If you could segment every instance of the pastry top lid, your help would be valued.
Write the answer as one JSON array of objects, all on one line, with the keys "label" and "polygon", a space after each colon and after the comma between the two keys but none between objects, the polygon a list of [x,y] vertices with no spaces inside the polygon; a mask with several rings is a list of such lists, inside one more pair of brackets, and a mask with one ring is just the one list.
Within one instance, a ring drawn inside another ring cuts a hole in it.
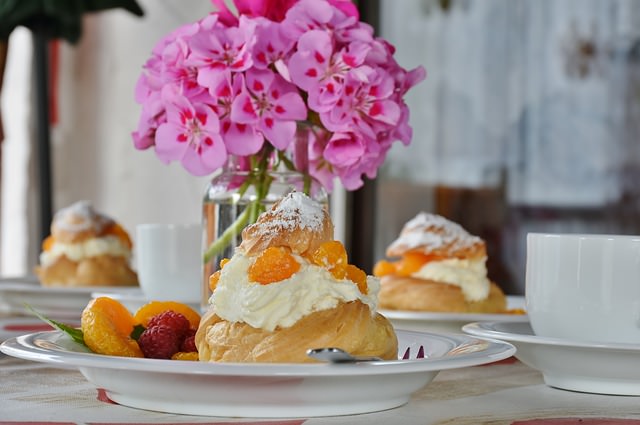
[{"label": "pastry top lid", "polygon": [[54,216],[51,226],[51,234],[55,237],[57,241],[71,243],[102,235],[107,229],[115,223],[113,219],[97,212],[93,207],[89,201],[83,200],[75,203],[65,208],[58,211]]},{"label": "pastry top lid", "polygon": [[398,257],[410,252],[417,252],[427,254],[433,254],[445,257],[454,257],[461,258],[487,255],[485,245],[482,239],[467,232],[462,226],[439,215],[424,212],[420,212],[412,219],[405,224],[398,238],[389,245],[385,254],[390,257]]},{"label": "pastry top lid", "polygon": [[333,224],[326,208],[306,195],[300,192],[291,192],[275,203],[271,209],[260,215],[256,223],[246,227],[242,233],[242,242],[238,248],[248,255],[256,255],[270,246],[278,246],[289,247],[294,253],[302,255],[308,252],[313,252],[320,244],[333,239]]}]

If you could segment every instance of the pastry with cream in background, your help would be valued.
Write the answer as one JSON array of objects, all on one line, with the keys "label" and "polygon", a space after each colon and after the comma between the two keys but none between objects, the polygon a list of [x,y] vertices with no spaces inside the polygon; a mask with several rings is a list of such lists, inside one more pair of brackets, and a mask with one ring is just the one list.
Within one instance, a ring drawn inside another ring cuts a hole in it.
[{"label": "pastry with cream in background", "polygon": [[203,317],[196,335],[196,343],[201,361],[242,362],[313,362],[305,353],[310,348],[339,347],[355,355],[376,356],[385,359],[397,359],[397,338],[390,322],[377,312],[377,297],[379,289],[379,280],[349,263],[343,244],[333,239],[333,224],[325,208],[302,193],[294,192],[283,198],[242,232],[242,241],[230,260],[223,261],[222,268],[211,276],[210,284],[212,291],[209,308]]},{"label": "pastry with cream in background", "polygon": [[75,287],[84,286],[133,286],[138,285],[137,273],[129,266],[132,253],[132,242],[124,228],[111,218],[96,211],[88,201],[80,201],[56,212],[51,225],[51,234],[43,241],[39,264],[34,270],[42,285],[47,286]]},{"label": "pastry with cream in background", "polygon": [[381,260],[375,266],[373,274],[381,278],[381,288],[379,296],[380,308],[384,309],[431,312],[480,313],[505,313],[507,309],[506,296],[497,284],[488,278],[486,265],[487,255],[484,241],[480,238],[470,234],[458,224],[439,215],[422,212],[405,224],[398,238],[389,245],[386,251],[386,256],[395,260]]}]

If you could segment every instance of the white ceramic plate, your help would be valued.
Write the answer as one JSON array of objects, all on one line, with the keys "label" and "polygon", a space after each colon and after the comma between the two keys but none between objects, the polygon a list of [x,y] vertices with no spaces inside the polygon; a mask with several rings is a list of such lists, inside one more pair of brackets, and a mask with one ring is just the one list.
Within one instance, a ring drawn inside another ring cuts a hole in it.
[{"label": "white ceramic plate", "polygon": [[443,335],[403,331],[398,332],[400,354],[409,348],[415,358],[420,346],[424,347],[425,358],[352,364],[323,364],[208,363],[104,356],[91,353],[58,331],[29,334],[7,340],[0,347],[5,354],[29,360],[52,363],[61,366],[75,366],[96,387],[105,389],[110,399],[120,404],[132,407],[171,413],[216,416],[273,417],[305,417],[355,414],[391,409],[407,403],[412,394],[426,385],[442,370],[485,364],[509,357],[516,351],[511,344],[461,335]]},{"label": "white ceramic plate", "polygon": [[[448,332],[461,333],[462,326],[471,322],[490,321],[528,322],[527,314],[491,314],[469,313],[443,313],[421,312],[382,309],[378,311],[389,319],[396,329],[436,332]],[[525,305],[525,301],[524,296],[507,296],[507,309],[524,309]]]},{"label": "white ceramic plate", "polygon": [[91,299],[93,291],[129,291],[133,289],[129,287],[118,288],[108,287],[43,287],[36,280],[31,281],[26,280],[6,280],[0,281],[0,305],[11,314],[30,314],[25,308],[26,303],[42,314],[51,318],[60,319],[75,319],[79,318],[84,308]]},{"label": "white ceramic plate", "polygon": [[463,331],[474,336],[499,339],[510,342],[517,348],[516,357],[524,363],[542,372],[546,384],[553,387],[583,392],[618,395],[640,395],[640,345],[632,344],[596,344],[535,336],[529,323],[497,322],[482,322],[464,325]]}]

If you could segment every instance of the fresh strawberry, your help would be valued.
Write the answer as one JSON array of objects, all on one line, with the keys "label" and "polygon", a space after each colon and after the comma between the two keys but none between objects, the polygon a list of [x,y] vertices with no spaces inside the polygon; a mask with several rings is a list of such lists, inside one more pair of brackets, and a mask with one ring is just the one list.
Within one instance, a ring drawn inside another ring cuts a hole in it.
[{"label": "fresh strawberry", "polygon": [[196,330],[194,329],[190,329],[185,336],[184,340],[182,342],[181,346],[180,351],[185,352],[197,352],[197,348],[195,344],[195,336]]},{"label": "fresh strawberry", "polygon": [[173,328],[162,324],[149,327],[139,336],[138,343],[143,353],[146,358],[166,359],[170,359],[172,355],[179,351],[180,351],[181,339],[177,332]]},{"label": "fresh strawberry", "polygon": [[167,310],[152,317],[147,324],[147,328],[152,328],[159,325],[166,326],[174,330],[180,339],[184,338],[187,332],[190,328],[190,324],[187,318],[182,314],[171,310]]}]

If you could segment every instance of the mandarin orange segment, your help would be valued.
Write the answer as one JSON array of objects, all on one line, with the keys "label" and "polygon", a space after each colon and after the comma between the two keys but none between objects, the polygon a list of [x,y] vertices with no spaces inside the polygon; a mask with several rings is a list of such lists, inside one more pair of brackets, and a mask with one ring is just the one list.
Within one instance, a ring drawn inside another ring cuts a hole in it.
[{"label": "mandarin orange segment", "polygon": [[346,277],[355,283],[362,294],[367,295],[368,293],[367,276],[365,272],[356,266],[351,264],[346,266]]},{"label": "mandarin orange segment", "polygon": [[336,267],[348,265],[348,257],[345,249],[341,242],[333,240],[321,244],[311,256],[311,262],[314,264],[331,270]]},{"label": "mandarin orange segment", "polygon": [[297,261],[291,254],[288,249],[281,247],[269,247],[258,256],[255,261],[248,269],[248,276],[250,281],[257,282],[261,284],[268,284],[284,280],[290,277],[300,269],[300,265]]},{"label": "mandarin orange segment", "polygon": [[86,345],[95,353],[115,356],[136,357],[143,357],[143,353],[135,340],[130,337],[132,331],[134,327],[134,319],[130,312],[118,301],[108,297],[99,297],[90,301],[83,311],[81,318],[81,325]]},{"label": "mandarin orange segment", "polygon": [[402,276],[409,276],[414,273],[421,269],[427,262],[435,260],[441,257],[414,252],[410,252],[405,254],[402,258],[397,264],[397,273]]},{"label": "mandarin orange segment", "polygon": [[209,287],[211,291],[215,291],[217,285],[219,281],[221,273],[221,270],[218,270],[211,275],[209,279]]},{"label": "mandarin orange segment", "polygon": [[340,280],[344,279],[347,275],[347,269],[348,265],[338,265],[330,269],[330,272],[332,275],[336,280]]},{"label": "mandarin orange segment", "polygon": [[215,272],[210,276],[209,281],[209,287],[211,291],[214,291],[217,285],[220,278],[221,272],[221,271],[230,260],[229,258],[223,258],[222,260],[221,258],[219,265],[220,265],[220,269]]},{"label": "mandarin orange segment", "polygon": [[105,233],[111,235],[115,236],[119,239],[130,249],[132,248],[132,242],[129,235],[123,227],[116,223],[113,223],[110,227],[106,229]]},{"label": "mandarin orange segment", "polygon": [[42,251],[49,251],[52,247],[55,242],[55,238],[51,235],[49,236],[43,240],[42,245]]},{"label": "mandarin orange segment", "polygon": [[180,313],[186,317],[190,324],[191,328],[197,329],[200,321],[200,314],[188,305],[173,301],[151,301],[138,309],[134,316],[135,323],[147,327],[149,320],[154,316],[166,311],[171,310],[177,313]]},{"label": "mandarin orange segment", "polygon": [[375,265],[373,271],[374,276],[380,277],[396,273],[396,263],[390,262],[386,260],[379,260]]},{"label": "mandarin orange segment", "polygon": [[171,360],[193,361],[199,361],[199,356],[197,352],[178,352],[174,354],[173,354],[171,358]]}]

